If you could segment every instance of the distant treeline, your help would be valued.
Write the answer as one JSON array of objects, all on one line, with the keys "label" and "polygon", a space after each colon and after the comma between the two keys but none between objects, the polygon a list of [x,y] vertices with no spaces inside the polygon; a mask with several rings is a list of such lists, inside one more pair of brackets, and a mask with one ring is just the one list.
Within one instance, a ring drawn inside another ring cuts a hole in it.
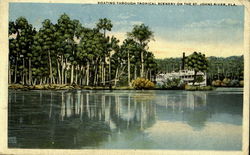
[{"label": "distant treeline", "polygon": [[[207,57],[208,63],[208,72],[207,70],[208,83],[210,83],[214,80],[222,80],[226,78],[233,80],[243,80],[244,66],[244,61],[243,56],[232,56],[224,58],[222,57],[217,57],[211,56],[213,57]],[[177,71],[181,68],[182,62],[182,58],[166,58],[164,59],[158,59],[156,60],[158,67],[158,72],[163,73],[168,72]]]},{"label": "distant treeline", "polygon": [[110,20],[105,18],[98,20],[95,28],[88,28],[83,26],[80,21],[71,19],[67,14],[63,14],[58,18],[57,23],[53,23],[48,19],[44,20],[40,29],[36,30],[27,20],[25,17],[20,17],[14,21],[9,21],[9,83],[19,83],[25,85],[48,84],[71,84],[92,86],[117,85],[130,85],[132,80],[138,77],[144,77],[152,80],[156,74],[156,64],[153,53],[148,51],[147,44],[153,38],[153,33],[148,26],[143,24],[139,25],[135,25],[131,31],[127,33],[127,37],[124,42],[119,44],[119,40],[114,36],[108,36],[106,31],[111,31],[113,26]]}]

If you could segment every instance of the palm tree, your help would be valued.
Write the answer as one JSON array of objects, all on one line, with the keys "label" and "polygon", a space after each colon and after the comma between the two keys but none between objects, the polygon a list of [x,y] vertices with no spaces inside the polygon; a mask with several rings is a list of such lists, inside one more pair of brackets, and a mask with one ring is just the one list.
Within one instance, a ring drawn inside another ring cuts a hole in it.
[{"label": "palm tree", "polygon": [[125,39],[122,46],[121,45],[121,50],[125,51],[123,52],[126,53],[127,57],[127,64],[128,70],[127,68],[128,74],[128,85],[131,86],[131,74],[130,69],[131,71],[131,66],[130,64],[132,56],[136,54],[136,50],[138,50],[138,43],[137,43],[132,39]]},{"label": "palm tree", "polygon": [[[139,25],[135,25],[133,29],[132,28],[132,32],[127,33],[128,37],[132,38],[140,44],[141,48],[145,49],[146,48],[148,43],[149,43],[152,38],[153,40],[153,33],[149,28],[149,27],[143,24]],[[140,74],[142,74],[139,76],[144,77],[144,50],[142,50],[140,51],[141,55],[141,70]]]},{"label": "palm tree", "polygon": [[[105,37],[106,39],[106,31],[111,31],[111,30],[113,26],[111,22],[112,21],[106,18],[102,18],[104,19],[99,19],[99,22],[96,24],[97,30],[103,30],[104,39]],[[104,50],[103,58],[102,67],[102,83],[104,86],[105,80],[105,61],[107,50],[107,46]]]},{"label": "palm tree", "polygon": [[119,44],[118,46],[119,40],[113,36],[112,37],[110,43],[110,49],[108,53],[109,57],[109,85],[110,89],[112,89],[111,80],[111,50],[112,50],[116,52],[117,51],[119,51]]}]

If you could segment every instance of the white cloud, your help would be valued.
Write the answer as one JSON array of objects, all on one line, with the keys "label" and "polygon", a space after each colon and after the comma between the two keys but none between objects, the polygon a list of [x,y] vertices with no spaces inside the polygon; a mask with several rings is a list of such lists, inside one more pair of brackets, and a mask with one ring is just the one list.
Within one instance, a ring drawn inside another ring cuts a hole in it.
[{"label": "white cloud", "polygon": [[95,21],[95,22],[84,23],[83,26],[90,28],[93,28],[97,25],[95,24],[99,21]]},{"label": "white cloud", "polygon": [[136,25],[144,23],[141,21],[134,21],[122,20],[120,21],[113,21],[113,31],[117,31],[121,32],[125,31],[123,32],[127,32],[131,31],[133,26]]},{"label": "white cloud", "polygon": [[122,26],[126,27],[134,25],[141,24],[144,22],[140,21],[131,21],[123,20],[121,21],[114,21],[113,24],[115,26]]},{"label": "white cloud", "polygon": [[196,22],[194,22],[190,24],[184,26],[184,28],[225,28],[238,26],[242,25],[242,22],[241,21],[228,18],[224,19],[218,20],[207,20]]},{"label": "white cloud", "polygon": [[131,21],[130,23],[133,25],[139,25],[144,23],[141,21]]},{"label": "white cloud", "polygon": [[119,14],[117,17],[121,19],[128,19],[135,16],[134,14],[127,12],[125,13]]}]

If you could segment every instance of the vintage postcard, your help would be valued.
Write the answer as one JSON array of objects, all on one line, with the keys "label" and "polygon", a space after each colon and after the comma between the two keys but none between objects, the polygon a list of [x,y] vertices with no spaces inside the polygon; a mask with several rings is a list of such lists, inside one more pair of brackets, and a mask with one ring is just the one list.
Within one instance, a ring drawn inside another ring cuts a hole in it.
[{"label": "vintage postcard", "polygon": [[221,154],[244,155],[248,154],[249,144],[249,33],[249,17],[250,12],[249,1],[223,1],[159,0],[155,1],[141,0],[112,1],[62,0],[1,0],[0,53],[1,57],[0,68],[0,99],[1,145],[0,154],[180,154]]}]

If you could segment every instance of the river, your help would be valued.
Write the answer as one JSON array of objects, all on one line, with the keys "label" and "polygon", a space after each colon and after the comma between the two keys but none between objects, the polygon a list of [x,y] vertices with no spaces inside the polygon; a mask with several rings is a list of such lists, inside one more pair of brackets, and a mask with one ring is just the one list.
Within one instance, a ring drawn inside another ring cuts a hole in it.
[{"label": "river", "polygon": [[230,90],[231,91],[177,91],[155,90],[140,91],[126,90],[85,90],[63,91],[38,90],[36,91],[21,91],[9,90],[8,123],[8,135],[9,139],[8,144],[9,148],[41,148],[50,149],[54,148],[59,149],[144,149],[211,150],[241,150],[242,144],[242,123],[243,101],[243,92]]}]

